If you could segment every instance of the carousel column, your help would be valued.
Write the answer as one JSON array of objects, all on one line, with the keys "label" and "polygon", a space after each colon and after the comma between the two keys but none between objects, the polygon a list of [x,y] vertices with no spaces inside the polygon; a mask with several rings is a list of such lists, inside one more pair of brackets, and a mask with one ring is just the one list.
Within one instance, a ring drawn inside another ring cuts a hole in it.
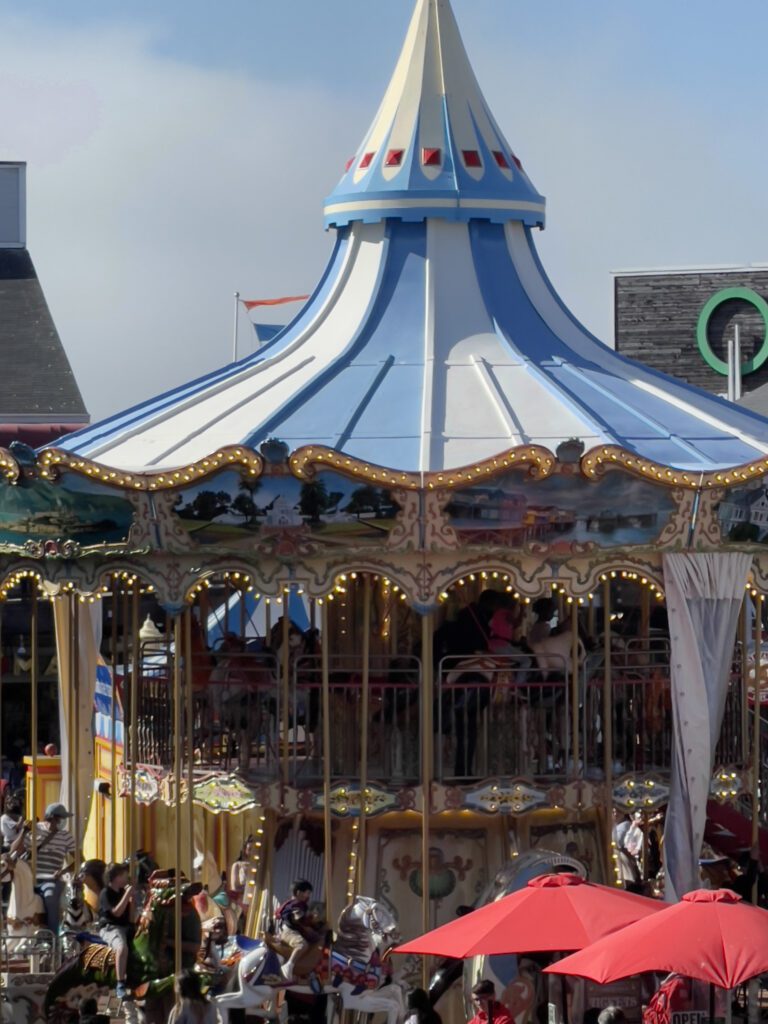
[{"label": "carousel column", "polygon": [[[111,598],[111,671],[110,746],[111,805],[110,828],[110,861],[114,863],[117,859],[117,752],[116,727],[117,723],[117,670],[118,602],[113,578]],[[125,743],[125,728],[122,735]]]},{"label": "carousel column", "polygon": [[79,866],[81,858],[81,842],[83,834],[80,777],[80,691],[81,687],[80,658],[80,608],[81,598],[73,598],[73,616],[72,633],[74,641],[72,645],[73,656],[72,669],[72,725],[70,745],[74,739],[73,762],[73,802],[71,806],[74,842],[74,863]]},{"label": "carousel column", "polygon": [[332,892],[333,871],[332,866],[333,846],[332,842],[331,789],[331,754],[330,703],[329,640],[329,606],[327,598],[323,603],[321,623],[322,635],[321,659],[322,687],[321,701],[322,709],[323,784],[324,850],[326,920],[330,925],[333,921]]},{"label": "carousel column", "polygon": [[749,719],[749,667],[748,660],[749,622],[747,612],[747,607],[749,599],[749,591],[746,591],[741,607],[739,620],[740,656],[741,698],[741,765],[745,768],[749,760],[750,746]]},{"label": "carousel column", "polygon": [[176,615],[173,620],[174,642],[173,673],[173,730],[175,825],[175,848],[174,852],[175,866],[174,935],[174,969],[177,974],[182,970],[181,859],[182,855],[181,817],[182,811],[181,781],[182,771],[182,720],[181,663],[183,644],[181,615]]},{"label": "carousel column", "polygon": [[571,627],[572,639],[571,662],[571,729],[572,737],[571,744],[573,772],[574,776],[580,776],[580,676],[579,653],[579,609],[577,599],[571,597]]},{"label": "carousel column", "polygon": [[78,645],[78,639],[76,625],[76,613],[78,598],[77,593],[73,592],[68,597],[69,604],[68,627],[69,635],[68,658],[67,693],[68,714],[66,719],[67,737],[67,773],[68,777],[67,794],[67,806],[74,815],[75,811],[77,780],[76,735],[74,729],[74,707],[76,698],[74,681],[76,668]]},{"label": "carousel column", "polygon": [[[762,662],[762,627],[763,595],[759,592],[755,599],[754,643],[755,647],[755,675],[753,713],[752,757],[752,791],[751,824],[751,843],[753,847],[759,842],[759,836],[761,755],[760,751],[761,727],[760,693]],[[752,902],[757,904],[757,877],[753,885]]]},{"label": "carousel column", "polygon": [[[30,703],[31,735],[30,739],[32,768],[31,817],[34,822],[37,818],[38,788],[38,748],[39,744],[38,733],[38,613],[37,588],[33,587],[31,596],[30,619]],[[33,879],[37,879],[37,829],[33,826],[31,832],[32,847],[31,852],[31,867]],[[70,735],[69,749],[72,745]]]},{"label": "carousel column", "polygon": [[[422,931],[427,932],[430,927],[430,878],[429,874],[430,820],[432,797],[433,751],[433,667],[432,656],[434,613],[430,611],[422,615],[421,632],[422,684],[421,719],[421,744],[422,802],[421,868],[422,884]],[[426,957],[422,959],[422,986],[427,989],[429,974],[429,963]]]},{"label": "carousel column", "polygon": [[614,864],[613,829],[613,713],[611,641],[611,602],[610,579],[605,579],[603,587],[604,665],[602,722],[604,771],[606,802],[606,829],[607,851],[606,868],[611,873]]},{"label": "carousel column", "polygon": [[365,889],[365,876],[368,800],[367,796],[368,782],[369,699],[370,667],[371,599],[371,577],[366,574],[363,580],[362,629],[361,727],[360,742],[360,811],[358,841],[356,883],[355,890],[358,894]]},{"label": "carousel column", "polygon": [[192,654],[192,609],[188,606],[184,612],[184,679],[186,703],[186,737],[188,832],[187,837],[189,873],[190,882],[195,880],[195,854],[194,787],[194,752],[195,748],[194,737],[193,673]]},{"label": "carousel column", "polygon": [[128,811],[128,838],[130,877],[134,880],[137,866],[138,834],[138,810],[136,805],[138,746],[138,707],[140,691],[141,655],[139,648],[139,589],[136,581],[132,587],[131,600],[131,624],[130,639],[131,673],[130,732],[130,791]]},{"label": "carousel column", "polygon": [[290,588],[284,595],[283,602],[280,673],[281,677],[281,699],[283,707],[282,724],[282,745],[281,774],[282,784],[285,790],[289,784],[290,754],[290,625],[289,609],[290,599]]}]

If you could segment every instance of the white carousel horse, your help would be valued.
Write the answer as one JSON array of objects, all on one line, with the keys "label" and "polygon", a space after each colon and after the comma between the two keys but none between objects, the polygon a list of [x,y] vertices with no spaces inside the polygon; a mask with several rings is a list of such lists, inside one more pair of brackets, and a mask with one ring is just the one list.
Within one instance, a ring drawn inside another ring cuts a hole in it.
[{"label": "white carousel horse", "polygon": [[[391,912],[381,901],[368,897],[358,897],[340,914],[337,937],[330,953],[330,971],[334,984],[325,986],[322,993],[339,998],[343,1010],[386,1014],[387,1024],[398,1024],[403,1019],[405,1006],[403,991],[399,984],[392,982],[388,967],[383,968],[382,963],[386,955],[399,939],[396,920]],[[243,956],[238,965],[238,990],[216,997],[214,1001],[221,1017],[222,1024],[228,1024],[229,1010],[244,1009],[266,1019],[275,1017],[274,998],[283,986],[266,984],[265,977],[270,951],[265,944],[260,944]],[[314,994],[308,985],[289,986],[289,991],[305,994]],[[333,1002],[329,999],[328,1018],[332,1018]]]},{"label": "white carousel horse", "polygon": [[[8,935],[17,937],[21,940],[33,936],[44,924],[45,918],[42,898],[34,890],[34,880],[29,863],[25,860],[16,858],[10,854],[4,854],[0,859],[0,883],[11,882],[11,893],[6,916]],[[9,952],[15,952],[24,944],[20,942],[9,942]]]}]

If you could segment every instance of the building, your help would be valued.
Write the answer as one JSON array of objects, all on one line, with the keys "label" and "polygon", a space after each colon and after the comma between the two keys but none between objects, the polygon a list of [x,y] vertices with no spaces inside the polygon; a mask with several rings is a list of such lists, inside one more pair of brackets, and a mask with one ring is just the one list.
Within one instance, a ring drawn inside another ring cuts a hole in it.
[{"label": "building", "polygon": [[[668,269],[616,272],[614,280],[615,348],[623,355],[716,394],[727,393],[727,347],[735,326],[739,327],[742,358],[742,390],[745,395],[768,383],[768,265]],[[746,406],[763,412],[768,408],[768,397],[762,407]]]},{"label": "building", "polygon": [[3,371],[0,375],[0,447],[6,447],[14,441],[21,441],[33,447],[38,447],[88,423],[89,419],[82,397],[52,317],[26,243],[26,165],[22,162],[0,162],[0,349]]}]

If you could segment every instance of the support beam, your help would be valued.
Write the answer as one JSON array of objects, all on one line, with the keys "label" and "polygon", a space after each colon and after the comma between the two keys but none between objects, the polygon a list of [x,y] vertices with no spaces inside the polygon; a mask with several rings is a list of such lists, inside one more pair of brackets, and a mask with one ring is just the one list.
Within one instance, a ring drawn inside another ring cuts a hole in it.
[{"label": "support beam", "polygon": [[332,831],[332,819],[330,802],[331,786],[331,751],[330,704],[329,639],[329,606],[326,598],[322,606],[322,638],[321,658],[322,684],[321,702],[322,706],[323,797],[325,893],[326,915],[329,926],[333,925],[332,887],[333,879],[332,860],[333,854]]},{"label": "support beam", "polygon": [[[430,929],[430,883],[429,860],[430,838],[430,820],[432,797],[433,751],[433,719],[434,689],[432,651],[433,637],[433,612],[423,614],[421,626],[422,694],[421,706],[422,790],[421,878],[422,888],[422,929],[424,933]],[[422,960],[422,983],[424,988],[428,987],[429,959],[425,956]]]},{"label": "support beam", "polygon": [[[30,673],[30,735],[32,769],[31,788],[31,817],[33,821],[31,832],[31,864],[32,878],[37,880],[37,830],[34,824],[37,816],[38,796],[38,748],[39,744],[38,731],[38,616],[39,610],[38,605],[36,580],[31,582],[30,635],[30,656],[31,660]],[[70,734],[68,745],[68,756],[71,764],[72,758],[72,732],[70,724]],[[72,710],[70,705],[70,723]]]},{"label": "support beam", "polygon": [[[611,599],[610,582],[608,578],[603,585],[604,664],[603,695],[603,720],[602,724],[604,772],[606,801],[606,822],[607,868],[613,875],[614,868],[612,839],[613,787],[613,725],[611,627]],[[611,883],[615,882],[615,877],[611,877]]]},{"label": "support beam", "polygon": [[130,792],[128,814],[129,827],[128,832],[130,878],[136,881],[138,839],[139,835],[138,822],[138,810],[136,804],[136,795],[137,781],[136,776],[138,756],[138,706],[140,691],[141,657],[139,635],[139,587],[137,579],[133,584],[131,597],[130,640],[131,676],[130,730]]},{"label": "support beam", "polygon": [[174,923],[174,970],[178,976],[182,968],[182,915],[181,908],[182,810],[182,746],[183,742],[182,693],[181,680],[183,641],[181,616],[177,615],[173,619],[174,641],[173,674],[173,735],[175,826],[174,844],[175,874]]},{"label": "support beam", "polygon": [[367,573],[363,579],[362,626],[362,668],[361,691],[360,756],[360,809],[357,859],[355,883],[355,893],[361,893],[365,886],[367,824],[368,802],[367,798],[368,780],[368,762],[370,658],[371,620],[371,578]]},{"label": "support beam", "polygon": [[571,731],[572,735],[571,750],[571,756],[573,768],[570,774],[574,777],[579,777],[581,773],[579,765],[580,755],[580,676],[579,653],[579,612],[577,599],[573,598],[571,608],[571,625],[572,639],[571,662]]},{"label": "support beam", "polygon": [[192,608],[186,607],[184,614],[183,625],[184,647],[184,691],[186,699],[186,731],[187,787],[188,830],[187,835],[187,852],[190,882],[195,880],[194,793],[194,724],[193,683],[194,674],[192,660]]}]

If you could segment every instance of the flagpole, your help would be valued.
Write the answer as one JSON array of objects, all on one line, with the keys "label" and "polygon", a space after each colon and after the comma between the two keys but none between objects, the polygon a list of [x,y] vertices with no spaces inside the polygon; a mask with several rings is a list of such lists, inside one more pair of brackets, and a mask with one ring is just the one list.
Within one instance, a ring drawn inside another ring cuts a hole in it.
[{"label": "flagpole", "polygon": [[239,311],[240,295],[239,291],[235,291],[234,296],[234,311],[233,334],[233,354],[232,361],[233,363],[237,361],[238,353],[238,333]]}]

